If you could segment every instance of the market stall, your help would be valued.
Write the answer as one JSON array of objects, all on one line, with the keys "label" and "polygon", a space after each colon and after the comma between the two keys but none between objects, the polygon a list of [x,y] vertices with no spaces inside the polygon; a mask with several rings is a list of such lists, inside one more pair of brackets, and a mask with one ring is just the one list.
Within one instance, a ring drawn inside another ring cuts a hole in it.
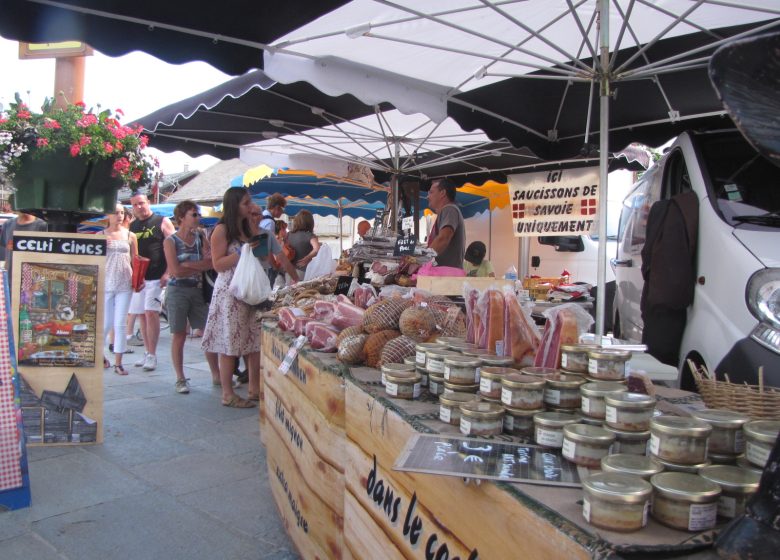
[{"label": "market stall", "polygon": [[[615,552],[654,552],[659,559],[673,553],[705,547],[712,542],[712,531],[692,533],[671,529],[651,520],[644,530],[627,534],[590,527],[582,516],[582,490],[578,488],[503,482],[469,483],[454,477],[398,471],[392,468],[412,437],[421,433],[455,436],[459,429],[439,421],[439,403],[427,393],[419,400],[388,399],[380,382],[380,371],[368,368],[347,368],[332,355],[303,349],[287,376],[277,369],[295,338],[269,323],[264,326],[265,393],[264,430],[268,468],[275,500],[292,540],[304,557],[357,558],[421,558],[425,557],[510,558],[520,549],[533,558],[600,558]],[[485,441],[520,441],[510,436],[502,435]],[[682,395],[669,391],[669,407]]]}]

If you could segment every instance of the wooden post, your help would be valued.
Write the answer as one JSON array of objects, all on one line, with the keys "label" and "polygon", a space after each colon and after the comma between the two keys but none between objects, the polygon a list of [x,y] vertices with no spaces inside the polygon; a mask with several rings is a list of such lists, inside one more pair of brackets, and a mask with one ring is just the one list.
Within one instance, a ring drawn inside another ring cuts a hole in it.
[{"label": "wooden post", "polygon": [[71,57],[63,58],[57,57],[55,67],[54,94],[57,106],[63,108],[69,103],[83,102],[84,94],[85,57]]}]

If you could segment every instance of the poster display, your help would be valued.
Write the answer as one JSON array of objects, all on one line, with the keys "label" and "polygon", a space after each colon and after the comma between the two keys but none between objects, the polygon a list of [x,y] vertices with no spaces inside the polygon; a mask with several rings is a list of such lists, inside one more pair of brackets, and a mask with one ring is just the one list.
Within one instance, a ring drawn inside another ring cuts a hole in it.
[{"label": "poster display", "polygon": [[23,435],[22,417],[19,398],[19,378],[16,366],[11,319],[11,300],[8,288],[6,271],[0,271],[0,511],[23,508],[30,505],[31,499],[28,466]]},{"label": "poster display", "polygon": [[516,237],[585,235],[597,232],[597,220],[598,200],[600,192],[598,167],[583,168],[508,175],[509,191],[512,214],[513,232]]},{"label": "poster display", "polygon": [[20,397],[25,440],[28,445],[58,444],[66,445],[102,442],[103,374],[102,362],[104,275],[106,239],[98,235],[33,232],[23,232],[14,235],[13,277],[11,284],[13,323],[20,374]]}]

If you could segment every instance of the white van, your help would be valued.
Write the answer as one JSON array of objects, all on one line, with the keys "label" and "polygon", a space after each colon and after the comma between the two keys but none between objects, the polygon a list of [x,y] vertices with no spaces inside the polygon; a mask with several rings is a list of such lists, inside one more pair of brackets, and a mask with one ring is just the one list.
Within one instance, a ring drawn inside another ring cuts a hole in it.
[{"label": "white van", "polygon": [[693,303],[689,306],[679,354],[680,387],[693,388],[692,377],[686,365],[688,359],[722,375],[727,372],[732,381],[756,384],[759,366],[764,366],[765,383],[780,387],[780,212],[780,169],[756,152],[735,129],[706,133],[685,133],[677,138],[660,161],[644,174],[626,198],[620,220],[617,256],[612,262],[617,282],[614,309],[615,335],[637,342],[642,340],[643,321],[640,311],[640,300],[643,287],[641,250],[644,246],[648,214],[653,203],[692,190],[698,198],[698,236]]}]

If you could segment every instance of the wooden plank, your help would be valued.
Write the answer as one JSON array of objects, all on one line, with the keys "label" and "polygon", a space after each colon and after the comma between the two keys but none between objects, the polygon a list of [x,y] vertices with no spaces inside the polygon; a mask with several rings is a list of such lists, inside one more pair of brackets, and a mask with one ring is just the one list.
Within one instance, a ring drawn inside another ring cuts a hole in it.
[{"label": "wooden plank", "polygon": [[[267,437],[268,444],[266,456],[271,490],[287,532],[303,558],[342,558],[343,542],[343,517],[328,507],[307,484],[306,479],[298,468],[296,461],[274,430],[268,430]],[[311,484],[318,483],[315,478]]]},{"label": "wooden plank", "polygon": [[[344,496],[344,476],[343,467],[339,470],[321,457],[318,453],[306,430],[298,422],[290,408],[285,404],[282,398],[269,387],[267,391],[270,414],[266,426],[269,433],[274,431],[275,437],[268,437],[269,445],[275,445],[277,441],[281,441],[295,459],[299,469],[306,481],[317,481],[311,488],[328,506],[339,514],[343,516]],[[344,434],[338,444],[338,448],[343,449]]]},{"label": "wooden plank", "polygon": [[[510,558],[509,551],[503,549],[500,555],[486,553],[477,538],[470,547],[462,541],[458,527],[449,525],[447,518],[435,517],[418,497],[416,493],[396,483],[393,472],[375,461],[376,457],[368,455],[356,445],[348,445],[347,479],[348,492],[355,497],[370,519],[385,534],[399,554],[405,559],[448,558],[465,558],[474,557],[481,553],[483,557]],[[352,537],[352,528],[350,528],[350,545],[355,549],[371,549],[372,541],[362,542],[365,536]],[[461,523],[470,518],[467,507],[463,518],[456,519]],[[447,503],[447,509],[453,509],[454,500]]]},{"label": "wooden plank", "polygon": [[401,560],[405,558],[396,547],[385,532],[383,528],[375,523],[371,515],[351,492],[347,491],[345,495],[344,516],[344,545],[345,559],[349,556],[359,559],[386,560]]},{"label": "wooden plank", "polygon": [[498,278],[482,277],[422,277],[418,276],[417,281],[417,288],[422,289],[437,295],[463,295],[464,282],[475,288],[481,290],[491,287],[495,287],[500,290],[504,286],[514,286],[515,281]]},{"label": "wooden plank", "polygon": [[[266,391],[273,391],[275,396],[282,401],[284,407],[291,415],[307,438],[318,455],[340,472],[344,473],[344,464],[343,449],[346,441],[344,429],[330,422],[330,418],[323,415],[321,409],[302,392],[297,384],[290,382],[289,378],[275,370],[266,370],[264,373],[266,377]],[[269,417],[276,413],[275,404],[269,403],[267,413]]]},{"label": "wooden plank", "polygon": [[[378,468],[387,475],[385,479],[397,493],[408,496],[416,494],[419,509],[427,511],[442,533],[457,536],[458,540],[473,548],[477,548],[482,558],[512,558],[518,550],[528,551],[526,557],[535,559],[590,558],[587,548],[594,540],[575,525],[520,493],[516,495],[493,483],[464,485],[460,480],[451,477],[416,474],[389,470],[415,429],[397,413],[366,393],[352,382],[348,382],[346,389],[348,443],[359,447],[367,457],[376,456]],[[370,469],[357,472],[351,460],[345,472],[346,484],[349,490],[363,486],[366,482]],[[403,527],[402,523],[391,527],[394,532],[401,532]],[[434,530],[426,524],[425,531]]]},{"label": "wooden plank", "polygon": [[[329,422],[342,428],[344,427],[344,378],[336,372],[326,368],[324,360],[328,360],[334,370],[340,368],[334,356],[310,351],[302,350],[294,361],[288,373],[282,377],[297,387],[300,391],[321,413]],[[270,343],[267,348],[270,361],[277,366],[284,358],[294,338],[279,331],[270,329]],[[281,389],[276,392],[285,392]],[[268,373],[265,380],[268,381]]]}]

